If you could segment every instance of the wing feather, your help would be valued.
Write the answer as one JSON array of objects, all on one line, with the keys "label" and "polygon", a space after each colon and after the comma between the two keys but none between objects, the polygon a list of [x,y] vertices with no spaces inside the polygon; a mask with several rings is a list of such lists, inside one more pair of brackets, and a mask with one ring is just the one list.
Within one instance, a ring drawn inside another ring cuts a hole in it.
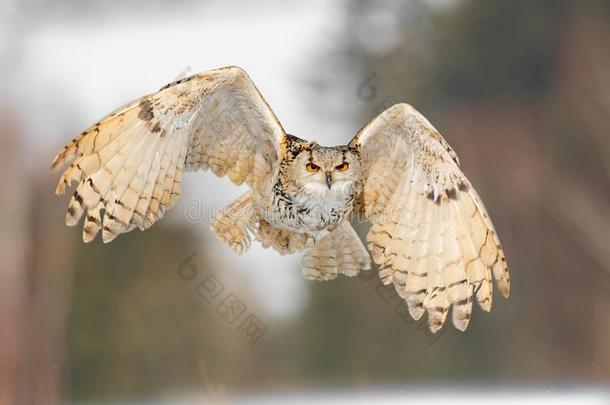
[{"label": "wing feather", "polygon": [[122,166],[123,172],[113,182],[114,188],[114,196],[108,196],[103,200],[107,201],[104,218],[104,225],[102,235],[102,239],[106,242],[113,240],[119,234],[127,231],[132,224],[132,218],[138,202],[146,183],[147,176],[151,166],[152,158],[157,149],[159,139],[154,137],[144,137],[142,143],[138,149],[131,154],[127,163]]},{"label": "wing feather", "polygon": [[148,209],[152,199],[152,195],[156,181],[161,169],[161,158],[159,153],[154,153],[152,158],[151,167],[143,190],[139,197],[131,222],[137,226],[140,230],[144,230],[148,228],[148,221],[146,221]]},{"label": "wing feather", "polygon": [[111,181],[112,185],[106,194],[102,197],[102,201],[106,201],[104,220],[104,224],[102,236],[105,241],[110,241],[129,226],[130,213],[135,207],[135,201],[133,199],[132,193],[128,191],[133,179],[137,176],[140,166],[145,166],[141,163],[145,154],[147,145],[146,138],[139,139],[134,137],[138,143],[128,154],[118,170],[119,173]]},{"label": "wing feather", "polygon": [[[405,298],[411,315],[417,320],[426,310],[430,330],[436,333],[442,326],[452,305],[452,322],[459,330],[466,330],[471,316],[473,293],[482,309],[491,309],[492,289],[491,279],[492,274],[504,297],[508,297],[510,284],[506,261],[495,230],[479,196],[460,169],[457,155],[432,125],[412,107],[406,104],[397,104],[376,117],[359,132],[350,144],[360,150],[363,172],[362,212],[373,224],[367,236],[374,261],[380,265],[380,277],[385,284],[393,283],[401,297]],[[391,213],[403,213],[401,220],[393,219]]]},{"label": "wing feather", "polygon": [[241,68],[227,67],[192,76],[173,83],[154,93],[132,102],[110,114],[77,136],[60,151],[52,163],[52,169],[71,163],[61,177],[56,190],[56,194],[63,194],[73,181],[77,181],[76,190],[70,201],[66,221],[68,225],[75,225],[87,211],[82,239],[90,242],[102,228],[102,239],[107,242],[135,227],[146,229],[163,216],[178,200],[181,189],[182,174],[184,170],[210,169],[219,176],[226,176],[237,185],[245,182],[253,189],[261,188],[269,173],[277,164],[283,155],[285,134],[277,119],[251,80]]},{"label": "wing feather", "polygon": [[405,288],[408,292],[405,298],[408,306],[409,312],[414,319],[419,320],[424,312],[423,302],[428,292],[428,279],[427,264],[431,250],[430,238],[434,230],[434,211],[428,206],[422,216],[424,223],[422,227],[421,236],[414,235],[415,238],[420,238],[416,244],[419,248],[409,251],[409,257],[403,270],[408,272]]},{"label": "wing feather", "polygon": [[452,320],[455,326],[462,331],[466,329],[470,316],[471,300],[470,302],[471,293],[468,279],[466,275],[466,270],[463,253],[460,246],[457,226],[459,222],[455,216],[451,201],[440,208],[445,211],[447,227],[447,232],[444,239],[445,245],[443,254],[444,266],[442,271],[444,275],[448,298],[453,307],[452,312]]}]

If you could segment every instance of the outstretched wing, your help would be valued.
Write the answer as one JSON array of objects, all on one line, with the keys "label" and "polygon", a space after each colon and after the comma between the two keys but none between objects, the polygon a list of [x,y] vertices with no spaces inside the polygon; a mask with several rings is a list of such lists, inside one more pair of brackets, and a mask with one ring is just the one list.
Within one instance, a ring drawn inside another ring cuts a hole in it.
[{"label": "outstretched wing", "polygon": [[510,284],[506,261],[493,225],[477,193],[460,169],[457,156],[435,128],[414,108],[406,104],[397,104],[382,113],[363,128],[350,143],[360,148],[364,180],[362,198],[362,214],[374,223],[367,236],[374,261],[380,265],[380,277],[385,284],[393,283],[400,296],[405,299],[412,317],[417,320],[427,310],[429,327],[432,332],[438,331],[444,323],[450,306],[453,306],[452,321],[458,329],[465,330],[469,322],[474,294],[482,309],[490,311],[492,301],[492,273],[502,294],[508,298]]},{"label": "outstretched wing", "polygon": [[104,242],[111,241],[120,233],[129,231],[135,227],[145,230],[163,216],[164,212],[175,204],[180,194],[181,175],[184,170],[210,169],[218,176],[227,176],[236,184],[246,183],[252,188],[257,188],[282,156],[285,134],[278,120],[246,73],[238,67],[227,67],[188,77],[167,85],[157,92],[141,98],[110,114],[86,130],[65,146],[53,161],[52,170],[72,161],[59,181],[56,192],[62,195],[74,179],[79,183],[70,202],[66,218],[67,225],[75,225],[86,210],[83,238],[86,242],[91,241],[101,228]]}]

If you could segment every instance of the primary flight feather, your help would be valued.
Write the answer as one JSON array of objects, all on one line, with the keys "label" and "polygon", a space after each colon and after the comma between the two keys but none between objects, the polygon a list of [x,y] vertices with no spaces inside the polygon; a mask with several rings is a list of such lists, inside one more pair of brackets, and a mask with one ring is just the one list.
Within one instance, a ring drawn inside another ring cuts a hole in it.
[{"label": "primary flight feather", "polygon": [[84,215],[83,240],[89,242],[100,232],[105,243],[137,227],[143,231],[156,222],[180,197],[182,171],[210,170],[218,176],[226,176],[236,184],[246,183],[250,190],[215,215],[212,228],[218,237],[240,254],[247,249],[253,236],[265,247],[272,247],[283,255],[303,251],[303,274],[308,279],[331,280],[341,274],[352,276],[371,267],[369,254],[348,220],[355,208],[373,224],[366,238],[383,284],[393,284],[415,320],[427,312],[430,331],[441,329],[452,306],[452,322],[459,330],[465,330],[470,320],[473,298],[485,311],[491,310],[493,277],[503,296],[508,297],[510,283],[506,261],[496,232],[478,194],[460,170],[458,157],[435,128],[409,104],[395,104],[368,123],[348,145],[326,147],[286,134],[279,121],[247,74],[238,67],[225,67],[178,80],[111,113],[73,139],[54,158],[52,170],[69,163],[59,182],[55,193],[63,194],[73,181],[78,182],[66,215],[66,224],[75,226]]}]

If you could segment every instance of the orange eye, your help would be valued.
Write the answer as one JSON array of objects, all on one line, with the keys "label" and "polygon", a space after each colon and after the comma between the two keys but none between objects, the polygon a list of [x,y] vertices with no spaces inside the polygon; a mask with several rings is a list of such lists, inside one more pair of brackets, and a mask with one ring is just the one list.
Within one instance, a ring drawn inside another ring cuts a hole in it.
[{"label": "orange eye", "polygon": [[336,166],[336,170],[342,171],[346,171],[349,167],[349,163],[344,161],[341,165]]},{"label": "orange eye", "polygon": [[308,163],[306,166],[307,171],[311,173],[313,173],[319,171],[320,167],[312,163]]}]

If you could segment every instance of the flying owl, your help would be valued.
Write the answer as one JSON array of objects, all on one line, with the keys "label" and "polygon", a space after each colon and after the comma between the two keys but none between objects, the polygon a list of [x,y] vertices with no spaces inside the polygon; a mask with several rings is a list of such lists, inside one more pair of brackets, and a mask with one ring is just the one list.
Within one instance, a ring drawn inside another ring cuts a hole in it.
[{"label": "flying owl", "polygon": [[72,227],[84,216],[83,241],[91,242],[100,231],[104,243],[137,227],[145,231],[179,200],[183,171],[210,170],[218,176],[226,176],[235,184],[247,183],[249,190],[215,215],[211,228],[218,237],[240,254],[249,248],[252,238],[284,255],[303,251],[303,275],[310,280],[333,280],[340,274],[352,276],[371,268],[370,256],[348,219],[352,213],[373,223],[367,235],[368,247],[384,284],[393,284],[398,294],[406,301],[410,315],[417,320],[427,311],[430,331],[438,332],[452,307],[452,323],[462,332],[468,326],[474,297],[482,309],[489,312],[492,302],[492,275],[503,296],[508,297],[510,284],[507,264],[497,234],[479,196],[460,169],[458,157],[440,134],[421,114],[408,104],[395,104],[365,125],[347,145],[327,147],[287,134],[273,112],[245,71],[237,67],[226,67],[180,79],[109,114],[69,142],[53,160],[52,170],[71,162],[60,179],[55,193],[62,195],[74,180],[78,183],[69,204],[65,222]]}]

